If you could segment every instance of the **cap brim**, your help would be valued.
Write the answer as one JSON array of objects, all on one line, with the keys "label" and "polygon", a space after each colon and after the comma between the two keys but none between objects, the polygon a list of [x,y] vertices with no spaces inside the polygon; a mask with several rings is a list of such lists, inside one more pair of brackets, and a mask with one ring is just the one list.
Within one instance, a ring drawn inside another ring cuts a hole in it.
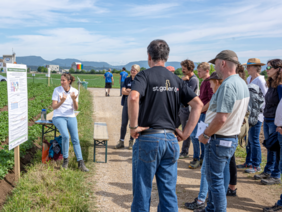
[{"label": "cap brim", "polygon": [[215,64],[216,58],[211,60],[210,59],[209,63]]}]

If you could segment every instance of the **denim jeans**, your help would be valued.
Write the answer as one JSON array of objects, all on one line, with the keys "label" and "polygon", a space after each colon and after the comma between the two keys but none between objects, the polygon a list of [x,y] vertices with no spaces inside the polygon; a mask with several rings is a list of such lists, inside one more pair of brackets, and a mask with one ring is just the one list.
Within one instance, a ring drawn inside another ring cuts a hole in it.
[{"label": "denim jeans", "polygon": [[120,82],[120,97],[122,94],[122,88],[124,84],[124,80],[123,82]]},{"label": "denim jeans", "polygon": [[238,138],[212,138],[209,143],[205,145],[205,153],[206,177],[208,184],[208,200],[206,210],[208,212],[226,212],[227,201],[226,198],[226,189],[224,185],[224,170],[229,167],[230,158],[232,157],[235,151],[238,144]]},{"label": "denim jeans", "polygon": [[[205,202],[208,191],[208,183],[206,177],[206,166],[205,159],[204,157],[203,162],[201,169],[201,175],[200,190],[198,195],[198,199],[203,202]],[[230,180],[230,171],[229,166],[230,160],[229,158],[228,162],[225,167],[224,172],[224,182],[225,192],[227,193],[228,188]]]},{"label": "denim jeans", "polygon": [[[267,149],[267,163],[264,170],[265,173],[271,173],[271,177],[276,178],[280,178],[279,158],[280,157],[276,157],[276,153],[275,151],[271,151]],[[276,126],[273,121],[271,122],[267,122],[265,121],[263,126],[264,130],[264,135],[265,139],[267,139],[271,133],[275,132],[277,127]]]},{"label": "denim jeans", "polygon": [[133,192],[133,201],[131,207],[131,212],[146,212],[150,211],[151,194],[152,188],[152,182],[155,175],[158,189],[159,199],[158,212],[168,211],[173,212],[178,212],[178,207],[176,191],[177,173],[177,161],[179,157],[179,147],[177,139],[174,134],[170,133],[161,134],[140,135],[133,146],[132,160]]},{"label": "denim jeans", "polygon": [[62,148],[63,158],[68,158],[69,144],[69,133],[70,133],[73,146],[77,161],[83,160],[82,155],[81,148],[79,140],[77,124],[77,120],[76,117],[53,117],[52,121],[53,121],[54,124],[59,131],[62,137]]},{"label": "denim jeans", "polygon": [[[193,149],[194,151],[193,158],[199,160],[200,158],[203,159],[204,155],[204,144],[199,142],[198,138],[196,138],[197,131],[198,125],[199,124],[197,124],[195,128],[191,134],[191,137],[190,135],[193,145]],[[204,122],[205,118],[205,114],[201,114],[198,123],[201,122],[201,121]],[[201,156],[200,153],[200,145],[201,147]]]},{"label": "denim jeans", "polygon": [[281,193],[280,200],[278,200],[277,204],[280,206],[282,206],[282,195]]},{"label": "denim jeans", "polygon": [[254,126],[250,128],[248,138],[248,144],[246,148],[247,155],[246,158],[246,163],[247,165],[251,165],[254,167],[259,167],[261,163],[261,147],[260,143],[259,138],[262,122],[258,121],[258,123]]},{"label": "denim jeans", "polygon": [[[189,107],[182,107],[181,105],[179,112],[179,117],[182,127],[182,129],[184,129],[188,120],[190,112],[189,109]],[[184,140],[182,144],[182,148],[181,153],[188,154],[189,152],[190,142],[191,144],[190,136],[185,140]]]},{"label": "denim jeans", "polygon": [[280,171],[282,174],[282,136],[279,132],[278,134],[278,138],[280,146],[280,163],[279,161],[280,167]]}]

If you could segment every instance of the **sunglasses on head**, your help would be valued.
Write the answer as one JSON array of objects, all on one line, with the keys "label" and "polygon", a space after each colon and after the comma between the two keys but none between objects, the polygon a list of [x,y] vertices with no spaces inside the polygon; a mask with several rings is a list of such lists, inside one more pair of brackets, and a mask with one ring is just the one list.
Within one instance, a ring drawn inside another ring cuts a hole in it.
[{"label": "sunglasses on head", "polygon": [[266,69],[267,70],[269,70],[274,67],[271,66],[267,66]]}]

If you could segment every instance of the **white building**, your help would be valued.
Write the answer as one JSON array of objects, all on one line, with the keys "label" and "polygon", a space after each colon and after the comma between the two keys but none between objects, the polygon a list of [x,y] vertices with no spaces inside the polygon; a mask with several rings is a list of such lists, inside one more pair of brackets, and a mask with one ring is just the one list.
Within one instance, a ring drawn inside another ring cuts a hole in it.
[{"label": "white building", "polygon": [[14,64],[16,61],[16,55],[14,52],[13,55],[3,55],[3,62],[6,63],[10,63]]},{"label": "white building", "polygon": [[52,72],[53,71],[59,72],[59,65],[46,65],[46,68],[50,68]]}]

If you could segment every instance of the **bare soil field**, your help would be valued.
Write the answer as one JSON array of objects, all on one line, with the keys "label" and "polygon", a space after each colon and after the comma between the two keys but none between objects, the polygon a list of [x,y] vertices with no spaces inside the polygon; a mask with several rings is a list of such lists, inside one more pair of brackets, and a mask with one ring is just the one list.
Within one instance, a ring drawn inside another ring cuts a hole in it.
[{"label": "bare soil field", "polygon": [[[89,88],[93,96],[94,106],[94,122],[107,122],[109,136],[108,149],[108,163],[96,163],[96,173],[90,180],[94,182],[93,188],[96,198],[96,207],[91,209],[94,211],[109,212],[118,211],[130,211],[132,199],[132,151],[126,148],[118,150],[113,149],[119,140],[120,132],[122,107],[118,89],[111,89],[111,97],[105,97],[104,89],[96,88]],[[274,205],[282,192],[282,187],[277,185],[271,186],[264,186],[258,181],[253,180],[253,175],[242,173],[244,172],[238,169],[238,184],[237,197],[228,197],[228,212],[243,212],[250,211],[254,212],[261,211],[263,207]],[[193,159],[191,158],[178,161],[178,177],[176,190],[178,198],[179,211],[189,211],[184,208],[184,203],[188,201],[192,201],[197,197],[199,189],[201,176],[200,169],[193,170],[188,168],[189,162]],[[151,211],[157,211],[158,199],[158,192],[156,183],[154,182],[151,201]],[[103,161],[105,156],[103,148],[98,151],[98,160]],[[127,133],[124,146],[128,147],[129,133]],[[190,150],[190,156],[193,153],[192,144]],[[264,147],[261,148],[264,155],[265,155]],[[182,145],[181,141],[178,145]],[[263,141],[263,136],[260,137]]]}]

